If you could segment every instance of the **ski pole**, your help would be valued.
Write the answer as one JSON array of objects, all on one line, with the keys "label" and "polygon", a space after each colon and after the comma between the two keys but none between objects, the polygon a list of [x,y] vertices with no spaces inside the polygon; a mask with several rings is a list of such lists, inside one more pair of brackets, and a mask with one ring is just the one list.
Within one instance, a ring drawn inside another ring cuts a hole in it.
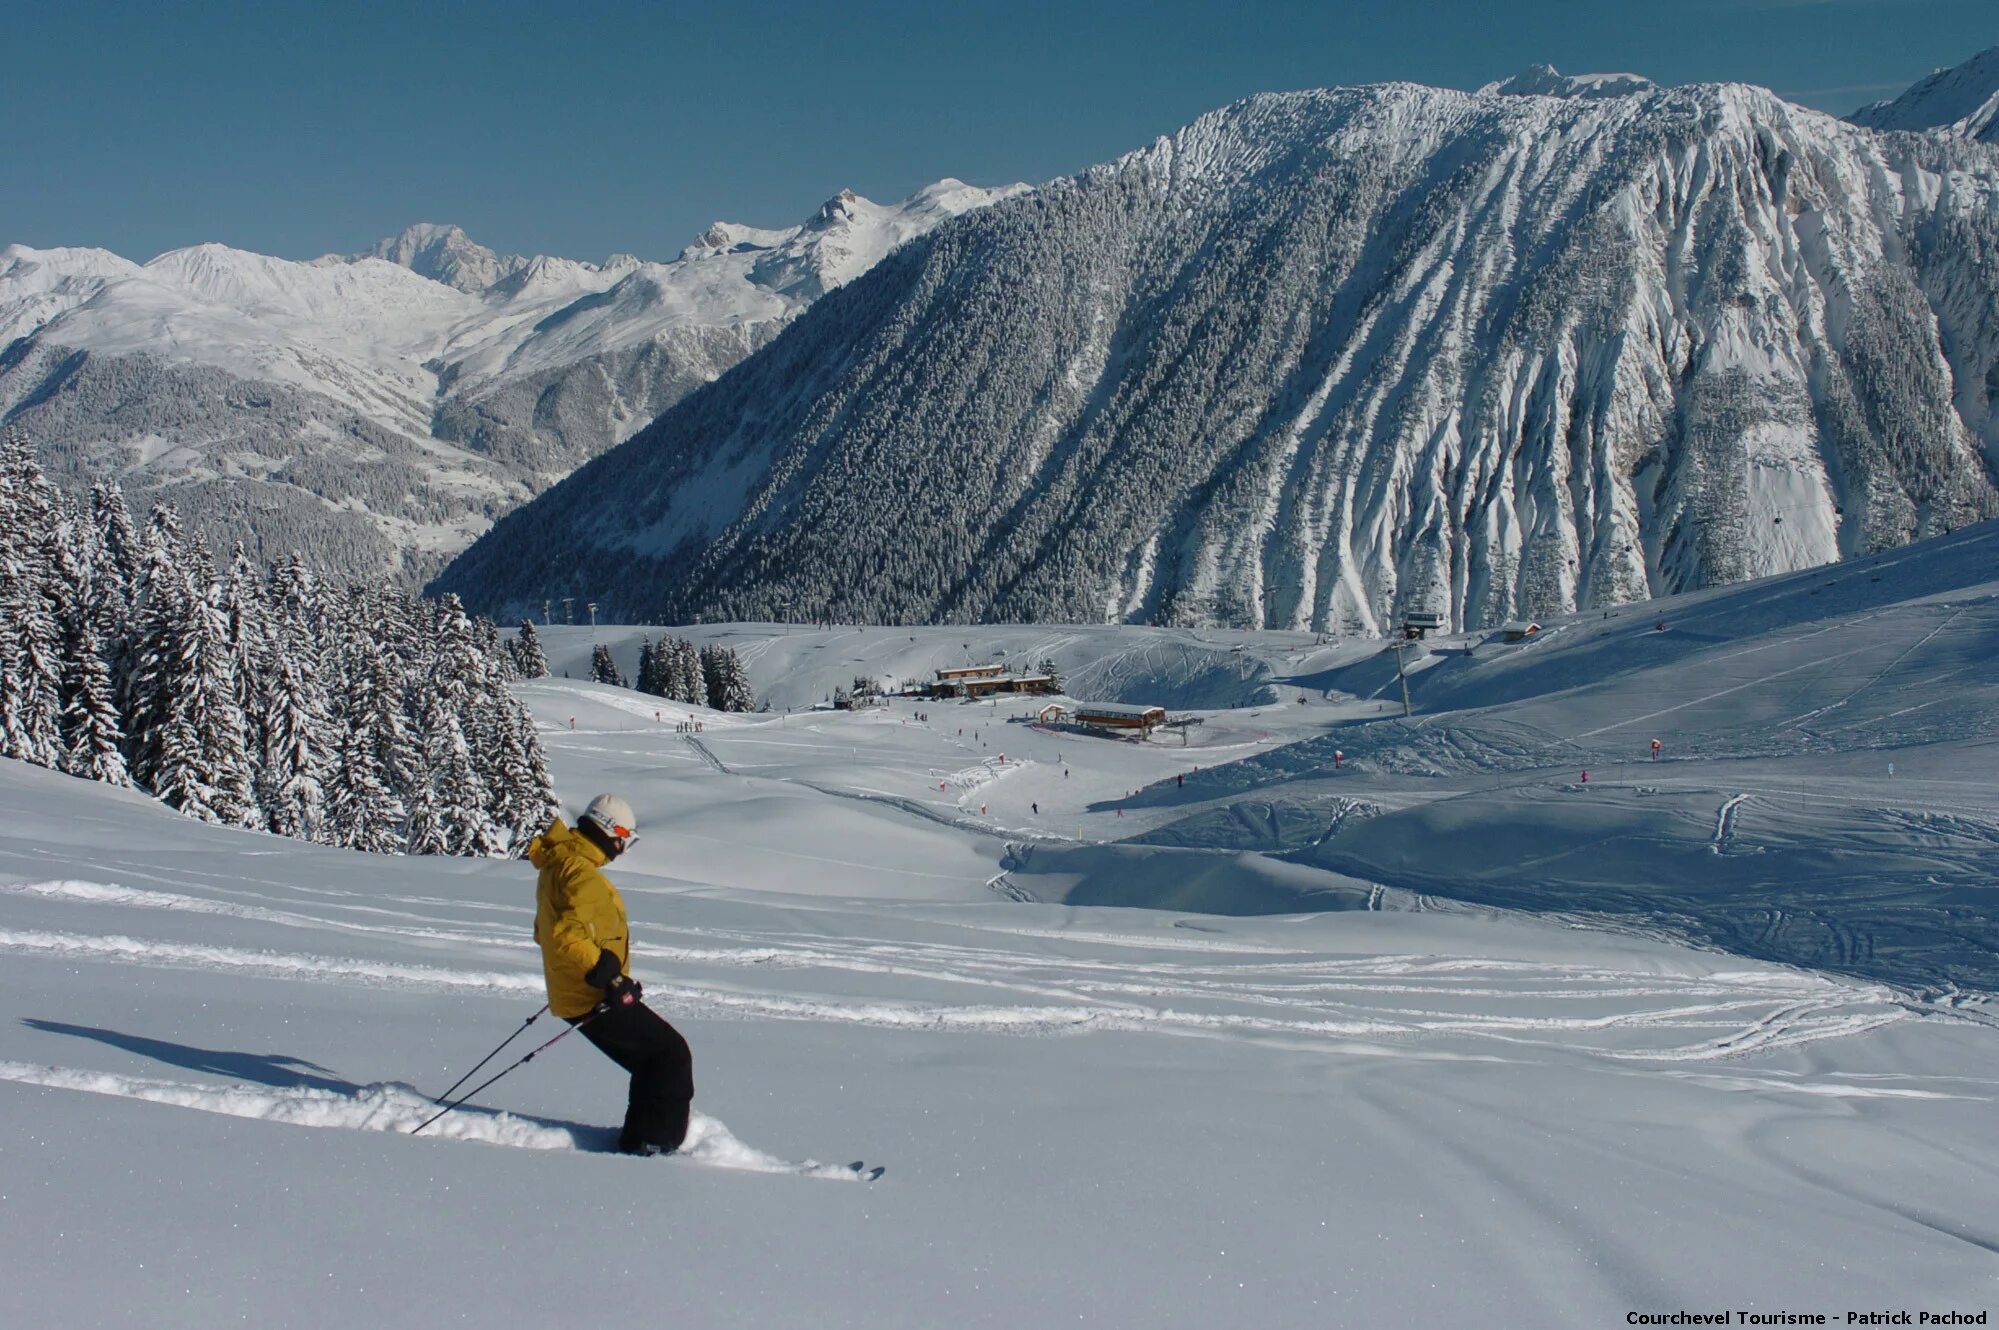
[{"label": "ski pole", "polygon": [[549,1009],[546,1003],[542,1006],[500,1044],[442,1093],[433,1097],[433,1102],[442,1103],[448,1100],[456,1089],[462,1085],[502,1051]]},{"label": "ski pole", "polygon": [[564,1029],[457,1100],[447,1104],[438,1112],[411,1130],[409,1134],[417,1134],[439,1119],[467,1102],[506,1075],[533,1060],[537,1055],[576,1030],[592,1021],[604,1009],[600,1007],[572,1025],[567,1025]]}]

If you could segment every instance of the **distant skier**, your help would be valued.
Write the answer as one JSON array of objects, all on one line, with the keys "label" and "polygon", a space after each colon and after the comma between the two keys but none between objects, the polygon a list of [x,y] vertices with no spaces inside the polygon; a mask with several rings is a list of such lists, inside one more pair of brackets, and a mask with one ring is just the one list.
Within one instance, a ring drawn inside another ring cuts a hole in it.
[{"label": "distant skier", "polygon": [[559,818],[529,845],[529,858],[539,871],[534,939],[541,946],[550,1009],[631,1074],[628,1107],[617,1148],[631,1154],[669,1153],[681,1146],[687,1131],[693,1094],[691,1051],[681,1034],[641,1002],[641,985],[629,977],[629,925],[622,897],[601,870],[636,841],[635,816],[625,799],[609,793],[595,796],[573,830]]}]

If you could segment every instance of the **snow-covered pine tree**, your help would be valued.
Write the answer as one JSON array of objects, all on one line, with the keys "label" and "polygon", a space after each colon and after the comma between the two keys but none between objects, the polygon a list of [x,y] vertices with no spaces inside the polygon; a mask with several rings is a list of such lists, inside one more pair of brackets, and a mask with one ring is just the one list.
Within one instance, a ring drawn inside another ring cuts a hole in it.
[{"label": "snow-covered pine tree", "polygon": [[412,855],[447,855],[452,853],[450,839],[446,829],[445,812],[449,799],[440,795],[429,779],[425,770],[410,788],[407,796],[408,816],[405,836],[406,852]]},{"label": "snow-covered pine tree", "polygon": [[57,614],[63,672],[60,769],[72,775],[120,786],[131,783],[123,755],[123,729],[99,625],[116,620],[103,603],[112,573],[88,523],[74,515],[65,521],[52,550],[56,586],[69,589]]},{"label": "snow-covered pine tree", "polygon": [[24,540],[24,556],[3,612],[11,619],[15,661],[11,691],[4,708],[5,753],[45,767],[59,767],[62,755],[63,655],[58,619],[77,589],[58,582],[56,565],[61,556],[62,537],[59,530],[48,530],[41,540]]},{"label": "snow-covered pine tree", "polygon": [[698,706],[708,706],[708,694],[704,665],[701,653],[691,641],[683,638],[674,640],[676,674],[674,698]]},{"label": "snow-covered pine tree", "polygon": [[717,704],[721,695],[722,681],[720,671],[718,649],[712,646],[705,646],[699,649],[699,661],[704,695],[709,699],[709,704],[721,709]]},{"label": "snow-covered pine tree", "polygon": [[0,754],[54,767],[61,757],[62,665],[57,615],[60,604],[74,590],[56,585],[52,543],[60,541],[61,497],[45,477],[18,429],[11,428],[0,445]]},{"label": "snow-covered pine tree", "polygon": [[656,658],[652,642],[649,636],[642,638],[636,673],[632,687],[639,692],[656,694],[658,690],[655,688]]},{"label": "snow-covered pine tree", "polygon": [[325,824],[325,785],[338,745],[322,677],[321,654],[327,616],[315,578],[296,553],[273,569],[269,597],[269,653],[257,691],[261,700],[262,759],[259,796],[273,832],[322,842],[334,839]]},{"label": "snow-covered pine tree", "polygon": [[421,775],[403,710],[401,674],[370,634],[357,633],[348,640],[345,659],[338,756],[327,782],[328,831],[332,843],[371,853],[396,853],[403,849],[404,802],[397,791],[408,790]]},{"label": "snow-covered pine tree", "polygon": [[547,828],[556,810],[551,794],[552,785],[533,721],[525,707],[507,697],[497,701],[502,710],[491,783],[495,819],[507,838],[507,853],[518,855],[530,839]]},{"label": "snow-covered pine tree", "polygon": [[670,700],[683,701],[681,681],[682,676],[678,645],[675,639],[663,635],[655,648],[654,659],[653,690],[660,696]]},{"label": "snow-covered pine tree", "polygon": [[[510,837],[496,825],[489,812],[492,802],[488,788],[475,766],[470,745],[445,689],[430,689],[424,710],[421,743],[427,759],[427,785],[433,805],[435,829],[425,828],[421,838],[415,816],[416,800],[413,804],[410,852],[479,856],[504,854]],[[425,849],[433,840],[443,848]]]},{"label": "snow-covered pine tree", "polygon": [[591,672],[591,682],[613,685],[622,688],[628,685],[623,675],[619,672],[608,646],[600,644],[593,648]]},{"label": "snow-covered pine tree", "polygon": [[119,786],[131,784],[123,752],[123,729],[116,707],[110,668],[103,655],[102,641],[89,617],[82,617],[66,656],[66,706],[64,716],[65,746],[61,769],[71,775]]},{"label": "snow-covered pine tree", "polygon": [[266,755],[268,704],[263,685],[275,658],[263,579],[248,556],[242,541],[234,544],[228,572],[213,592],[224,629],[225,648],[236,710],[242,718],[244,750],[251,770],[251,808],[248,814],[250,825],[270,827],[263,768]]},{"label": "snow-covered pine tree", "polygon": [[[122,621],[131,608],[144,556],[144,543],[133,521],[121,489],[115,482],[97,482],[91,489],[91,520],[95,557],[91,560],[94,580],[99,589],[99,599],[116,621]],[[99,628],[103,632],[108,626],[100,621]]]},{"label": "snow-covered pine tree", "polygon": [[160,763],[169,668],[183,621],[188,618],[189,581],[176,571],[184,555],[179,519],[172,505],[156,505],[141,539],[138,571],[132,585],[132,610],[114,665],[114,681],[127,736],[127,762],[136,784],[152,791]]},{"label": "snow-covered pine tree", "polygon": [[332,844],[369,853],[394,854],[403,848],[401,825],[404,812],[402,803],[383,780],[366,730],[355,728],[342,732],[326,789],[325,839]]},{"label": "snow-covered pine tree", "polygon": [[739,656],[733,648],[712,646],[702,650],[700,657],[709,706],[721,711],[748,712],[755,709],[755,696]]},{"label": "snow-covered pine tree", "polygon": [[[428,676],[412,696],[417,705],[420,743],[449,854],[504,854],[508,838],[496,822],[495,804],[488,781],[498,748],[499,708],[507,699],[493,661],[482,647],[479,630],[455,596],[448,595],[435,605],[432,664]],[[412,853],[417,852],[412,830]]]},{"label": "snow-covered pine tree", "polygon": [[252,769],[245,742],[245,721],[237,703],[226,620],[208,551],[198,537],[189,543],[189,564],[175,597],[180,612],[162,618],[161,633],[145,642],[142,672],[157,686],[157,761],[147,784],[157,798],[191,816],[228,825],[247,825],[253,818]]},{"label": "snow-covered pine tree", "polygon": [[502,642],[496,622],[483,617],[474,617],[475,637],[486,659],[489,673],[497,683],[504,684],[520,678],[518,663],[512,650],[513,642]]},{"label": "snow-covered pine tree", "polygon": [[534,679],[546,677],[549,672],[547,660],[538,636],[531,620],[523,620],[517,639],[517,666],[522,679]]},{"label": "snow-covered pine tree", "polygon": [[337,741],[309,661],[292,652],[276,651],[258,682],[264,703],[264,765],[258,776],[258,799],[274,833],[309,840],[326,840],[326,787],[323,780],[331,771]]}]

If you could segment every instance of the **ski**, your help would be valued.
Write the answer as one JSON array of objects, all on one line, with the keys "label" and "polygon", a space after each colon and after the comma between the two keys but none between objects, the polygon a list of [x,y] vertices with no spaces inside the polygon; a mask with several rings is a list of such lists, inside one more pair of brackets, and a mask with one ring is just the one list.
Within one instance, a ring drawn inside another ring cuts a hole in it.
[{"label": "ski", "polygon": [[879,1179],[885,1172],[885,1166],[868,1166],[862,1161],[856,1160],[845,1166],[861,1180],[871,1182]]}]

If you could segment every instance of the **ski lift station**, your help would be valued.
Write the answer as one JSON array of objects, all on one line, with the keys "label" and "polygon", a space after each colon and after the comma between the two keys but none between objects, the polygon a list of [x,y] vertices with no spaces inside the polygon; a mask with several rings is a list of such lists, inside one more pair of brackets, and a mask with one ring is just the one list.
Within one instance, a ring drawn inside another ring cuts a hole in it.
[{"label": "ski lift station", "polygon": [[1431,611],[1415,611],[1404,615],[1403,627],[1406,640],[1422,640],[1428,633],[1440,631],[1445,627],[1444,617],[1439,613]]},{"label": "ski lift station", "polygon": [[1163,707],[1113,703],[1078,704],[1067,716],[1071,722],[1095,729],[1119,731],[1136,731],[1148,736],[1153,729],[1166,723],[1167,713]]}]

